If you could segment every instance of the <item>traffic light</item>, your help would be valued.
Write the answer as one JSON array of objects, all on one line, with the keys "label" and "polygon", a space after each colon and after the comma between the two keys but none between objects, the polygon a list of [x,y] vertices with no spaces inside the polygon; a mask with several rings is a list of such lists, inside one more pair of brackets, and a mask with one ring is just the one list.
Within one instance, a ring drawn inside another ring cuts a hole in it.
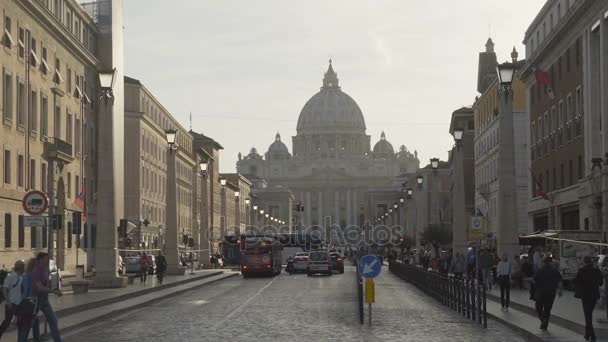
[{"label": "traffic light", "polygon": [[72,220],[73,234],[80,235],[82,231],[82,227],[81,229],[82,223],[82,213],[80,212],[72,212]]}]

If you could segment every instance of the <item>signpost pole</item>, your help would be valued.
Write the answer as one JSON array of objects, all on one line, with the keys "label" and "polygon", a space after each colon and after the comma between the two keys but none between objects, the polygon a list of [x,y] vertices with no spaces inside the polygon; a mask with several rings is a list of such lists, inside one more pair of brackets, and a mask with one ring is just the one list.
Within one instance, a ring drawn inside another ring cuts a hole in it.
[{"label": "signpost pole", "polygon": [[372,305],[370,304],[368,304],[368,312],[369,322],[369,326],[373,325],[372,324]]}]

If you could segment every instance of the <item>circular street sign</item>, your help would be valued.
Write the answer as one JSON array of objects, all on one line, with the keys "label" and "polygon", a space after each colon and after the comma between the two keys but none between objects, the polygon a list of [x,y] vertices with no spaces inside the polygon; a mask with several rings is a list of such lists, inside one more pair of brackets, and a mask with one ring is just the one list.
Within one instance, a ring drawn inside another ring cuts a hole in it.
[{"label": "circular street sign", "polygon": [[46,211],[48,207],[48,201],[47,197],[43,192],[37,191],[29,191],[24,197],[22,203],[24,210],[30,215],[36,216],[40,215]]}]

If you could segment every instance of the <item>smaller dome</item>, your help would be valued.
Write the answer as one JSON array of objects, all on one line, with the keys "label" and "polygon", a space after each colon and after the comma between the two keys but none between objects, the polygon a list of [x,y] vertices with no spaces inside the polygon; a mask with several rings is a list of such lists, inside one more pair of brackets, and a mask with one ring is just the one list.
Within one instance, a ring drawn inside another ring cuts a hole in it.
[{"label": "smaller dome", "polygon": [[373,153],[376,154],[393,154],[394,150],[392,144],[386,140],[386,136],[384,132],[382,132],[381,137],[381,138],[375,145],[373,149]]},{"label": "smaller dome", "polygon": [[275,140],[269,147],[267,154],[270,158],[271,159],[279,159],[290,158],[291,156],[286,145],[281,141],[280,133],[276,133]]},{"label": "smaller dome", "polygon": [[252,147],[250,150],[249,154],[246,157],[246,159],[262,159],[261,155],[260,155],[255,147]]}]

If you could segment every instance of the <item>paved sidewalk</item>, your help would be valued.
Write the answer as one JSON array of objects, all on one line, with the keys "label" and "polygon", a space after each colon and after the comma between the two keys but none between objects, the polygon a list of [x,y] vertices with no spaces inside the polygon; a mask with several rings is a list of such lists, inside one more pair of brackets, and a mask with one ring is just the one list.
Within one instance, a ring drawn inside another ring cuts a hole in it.
[{"label": "paved sidewalk", "polygon": [[[156,276],[148,277],[146,283],[141,283],[137,277],[135,282],[124,288],[108,289],[90,289],[88,293],[82,294],[67,294],[61,297],[51,295],[49,299],[60,320],[60,326],[62,330],[80,326],[105,315],[112,314],[119,311],[124,311],[155,299],[167,297],[227,277],[236,275],[236,272],[221,270],[201,270],[192,275],[188,274],[181,276],[168,276],[164,278],[162,285],[157,283]],[[5,335],[8,336],[17,335],[14,324]],[[0,317],[4,318],[4,312]]]},{"label": "paved sidewalk", "polygon": [[[563,296],[556,298],[552,311],[552,319],[555,323],[580,332],[584,332],[584,328],[585,324],[581,301],[575,298],[573,291],[563,291]],[[531,314],[535,317],[535,302],[529,299],[529,290],[525,289],[511,289],[511,293],[510,297],[513,308],[517,309],[526,313]],[[608,323],[599,323],[597,318],[606,319],[606,314],[605,310],[599,309],[597,304],[594,313],[594,326],[598,335],[608,337]],[[500,302],[500,287],[494,286],[492,290],[488,292],[488,299]]]}]

